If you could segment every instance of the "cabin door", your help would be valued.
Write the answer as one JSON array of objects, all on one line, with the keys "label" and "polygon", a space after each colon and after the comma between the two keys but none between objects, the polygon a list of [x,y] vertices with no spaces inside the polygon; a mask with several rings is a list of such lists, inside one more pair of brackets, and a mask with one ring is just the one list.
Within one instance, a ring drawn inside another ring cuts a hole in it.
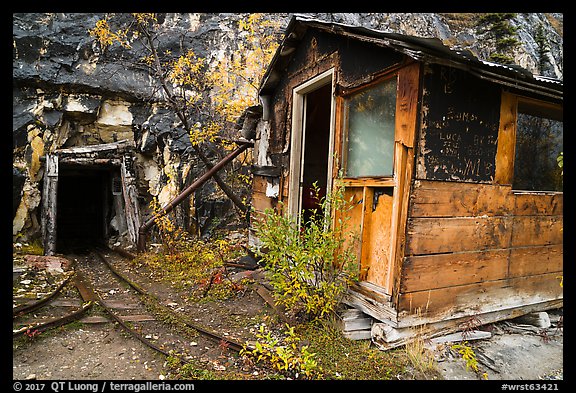
[{"label": "cabin door", "polygon": [[389,295],[388,278],[391,255],[393,201],[395,192],[394,166],[395,122],[397,78],[391,77],[379,83],[352,93],[346,96],[343,101],[343,144],[342,144],[345,197],[352,205],[347,224],[352,232],[357,232],[357,253],[360,264],[360,280],[376,285]]},{"label": "cabin door", "polygon": [[333,115],[333,102],[332,69],[296,88],[293,95],[293,122],[291,142],[291,162],[290,183],[288,203],[289,213],[304,221],[310,217],[311,211],[319,208],[319,198],[324,196],[330,191],[331,183],[332,161]]},{"label": "cabin door", "polygon": [[341,131],[338,135],[346,199],[352,204],[347,223],[349,230],[357,233],[356,247],[360,270],[360,280],[375,285],[374,289],[392,296],[397,262],[401,257],[399,253],[406,222],[409,185],[412,179],[413,149],[416,121],[419,68],[418,64],[411,64],[367,86],[344,92],[338,103],[340,116],[338,123]]}]

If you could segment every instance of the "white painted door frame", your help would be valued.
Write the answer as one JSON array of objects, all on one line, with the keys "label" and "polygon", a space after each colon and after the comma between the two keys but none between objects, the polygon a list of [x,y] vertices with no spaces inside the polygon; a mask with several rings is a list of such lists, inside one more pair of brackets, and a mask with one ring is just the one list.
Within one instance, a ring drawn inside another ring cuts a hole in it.
[{"label": "white painted door frame", "polygon": [[303,170],[303,164],[305,140],[306,108],[306,98],[307,94],[315,90],[328,84],[332,86],[330,117],[329,144],[327,162],[328,160],[328,172],[326,189],[329,194],[332,184],[333,152],[334,148],[335,108],[334,90],[335,80],[335,74],[334,67],[324,72],[298,86],[293,89],[292,102],[293,106],[292,116],[290,164],[290,170],[288,200],[288,214],[296,218],[301,210],[301,205],[302,201],[301,194]]}]

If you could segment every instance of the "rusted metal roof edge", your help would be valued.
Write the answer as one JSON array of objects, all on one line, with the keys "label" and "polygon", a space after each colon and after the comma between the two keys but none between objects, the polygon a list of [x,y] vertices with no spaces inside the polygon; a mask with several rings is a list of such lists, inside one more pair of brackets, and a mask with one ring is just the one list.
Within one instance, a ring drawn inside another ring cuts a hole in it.
[{"label": "rusted metal roof edge", "polygon": [[295,14],[290,21],[286,29],[284,38],[264,75],[260,88],[261,95],[267,94],[274,86],[280,76],[279,61],[283,67],[288,63],[296,43],[303,37],[305,31],[310,27],[381,46],[388,47],[404,54],[418,61],[445,65],[466,70],[479,77],[504,85],[541,94],[561,100],[563,96],[563,80],[536,75],[517,65],[507,65],[495,63],[479,59],[468,50],[455,50],[448,47],[439,38],[419,37],[382,31],[361,26],[357,26],[315,19]]}]

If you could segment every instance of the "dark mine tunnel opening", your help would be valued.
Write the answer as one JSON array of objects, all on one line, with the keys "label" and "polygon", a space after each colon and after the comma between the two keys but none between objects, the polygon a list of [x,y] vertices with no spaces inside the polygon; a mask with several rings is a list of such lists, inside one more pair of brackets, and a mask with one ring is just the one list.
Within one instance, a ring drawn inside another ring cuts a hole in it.
[{"label": "dark mine tunnel opening", "polygon": [[61,165],[58,176],[56,236],[56,251],[62,253],[80,253],[95,247],[104,246],[107,238],[110,234],[108,224],[114,212],[112,195],[113,189],[112,183],[115,176],[111,168],[106,167],[79,165]]}]

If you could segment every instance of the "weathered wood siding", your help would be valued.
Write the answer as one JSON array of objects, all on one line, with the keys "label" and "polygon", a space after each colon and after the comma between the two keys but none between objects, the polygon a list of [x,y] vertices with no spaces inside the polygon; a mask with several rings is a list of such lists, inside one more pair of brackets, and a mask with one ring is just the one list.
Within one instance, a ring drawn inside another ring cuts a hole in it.
[{"label": "weathered wood siding", "polygon": [[407,228],[407,242],[401,277],[398,310],[401,315],[408,316],[419,308],[423,315],[444,319],[473,315],[558,299],[563,296],[559,278],[563,270],[563,195],[558,193],[529,193],[513,192],[510,186],[421,180],[415,180],[412,191]]},{"label": "weathered wood siding", "polygon": [[[378,318],[388,321],[398,328],[430,322],[485,315],[513,316],[518,308],[532,311],[542,304],[561,304],[562,294],[559,277],[562,273],[563,248],[562,215],[563,195],[559,193],[520,193],[511,191],[509,162],[515,119],[509,100],[501,87],[457,69],[439,65],[409,64],[405,57],[391,50],[321,32],[311,30],[305,33],[291,58],[279,72],[278,80],[270,94],[270,116],[267,126],[266,156],[259,159],[279,169],[279,194],[272,198],[265,192],[270,178],[255,175],[252,203],[257,214],[268,207],[279,206],[288,199],[293,88],[334,67],[336,106],[335,153],[339,152],[342,141],[342,97],[392,72],[405,73],[399,80],[411,84],[400,88],[411,94],[398,96],[395,156],[395,176],[391,184],[382,185],[380,179],[347,179],[345,194],[356,204],[350,215],[349,225],[356,227],[365,224],[376,236],[362,238],[367,251],[379,249],[380,243],[391,243],[386,259],[393,269],[376,285],[367,280],[383,276],[386,265],[375,267],[370,257],[364,258],[360,246],[358,252],[363,280],[349,303]],[[395,186],[393,204],[367,220],[363,203],[372,196],[365,191],[370,187],[386,187]],[[385,225],[377,220],[390,222],[389,233],[383,233]],[[390,293],[384,291],[381,282],[394,290]],[[334,165],[332,176],[337,176],[338,165]]]},{"label": "weathered wood siding", "polygon": [[563,267],[563,193],[513,191],[511,186],[514,137],[515,113],[509,93],[503,93],[500,87],[448,67],[435,65],[425,67],[422,89],[422,101],[415,178],[411,190],[406,229],[406,239],[396,300],[399,327],[414,324],[416,311],[421,314],[422,323],[497,312],[552,302],[562,298],[560,283]]}]

